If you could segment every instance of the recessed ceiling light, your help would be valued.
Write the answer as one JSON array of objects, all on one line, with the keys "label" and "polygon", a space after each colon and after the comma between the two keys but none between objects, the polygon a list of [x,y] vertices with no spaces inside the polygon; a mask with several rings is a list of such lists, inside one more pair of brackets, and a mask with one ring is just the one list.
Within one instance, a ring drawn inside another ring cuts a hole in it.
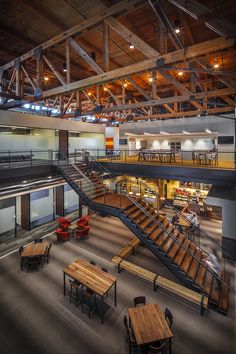
[{"label": "recessed ceiling light", "polygon": [[129,47],[130,49],[134,49],[134,45],[131,43],[130,42]]}]

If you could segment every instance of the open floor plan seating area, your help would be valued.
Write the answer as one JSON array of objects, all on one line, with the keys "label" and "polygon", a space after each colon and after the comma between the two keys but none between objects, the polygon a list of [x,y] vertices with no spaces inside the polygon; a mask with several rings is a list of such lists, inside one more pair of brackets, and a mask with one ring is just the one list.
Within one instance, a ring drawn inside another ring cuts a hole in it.
[{"label": "open floor plan seating area", "polygon": [[209,296],[209,303],[224,312],[228,310],[228,301],[229,279],[227,271],[223,270],[219,277],[207,264],[209,257],[196,243],[191,240],[184,234],[180,232],[170,223],[166,217],[162,215],[143,200],[137,200],[127,195],[119,195],[115,192],[107,187],[97,173],[90,169],[89,165],[82,163],[72,164],[61,166],[60,170],[63,176],[72,187],[89,203],[98,209],[100,205],[108,207],[111,214],[119,216],[122,221],[129,226],[145,245],[171,269],[188,286]]},{"label": "open floor plan seating area", "polygon": [[[234,323],[232,308],[226,316],[209,309],[202,317],[193,307],[160,289],[154,291],[145,280],[129,272],[116,273],[116,267],[111,261],[112,257],[128,244],[134,244],[133,232],[126,227],[118,218],[93,214],[89,222],[91,228],[90,237],[81,242],[71,238],[70,242],[58,242],[54,232],[43,239],[43,243],[52,244],[50,263],[39,271],[21,272],[19,265],[19,256],[15,253],[1,259],[1,265],[3,273],[0,281],[5,293],[0,305],[2,320],[0,326],[4,344],[1,353],[54,353],[61,354],[67,352],[74,354],[96,353],[103,354],[108,351],[118,354],[131,352],[132,353],[153,353],[157,348],[164,353],[179,353],[188,352],[191,347],[191,353],[199,353],[199,346],[202,354],[232,352]],[[157,271],[178,283],[177,279],[148,248],[137,245],[134,255],[130,254],[130,260],[152,271]],[[198,334],[198,346],[193,346],[196,330]],[[56,342],[52,336],[52,329],[58,333]],[[66,274],[65,287],[63,290],[63,274]],[[117,281],[117,294],[114,288],[114,281]],[[227,331],[221,331],[222,325],[227,327]],[[13,281],[15,285],[14,290],[10,285]],[[115,307],[115,295],[118,301]],[[186,327],[186,315],[189,319]],[[19,317],[24,321],[19,323]],[[100,298],[103,297],[103,305]]]}]

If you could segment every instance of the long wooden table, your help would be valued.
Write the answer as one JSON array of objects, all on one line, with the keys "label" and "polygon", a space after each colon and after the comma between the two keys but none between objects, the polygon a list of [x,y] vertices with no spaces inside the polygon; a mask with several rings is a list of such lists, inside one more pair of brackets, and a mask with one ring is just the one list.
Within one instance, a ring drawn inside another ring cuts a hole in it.
[{"label": "long wooden table", "polygon": [[43,242],[41,243],[32,243],[24,247],[24,248],[21,254],[21,257],[28,257],[43,256],[47,248],[48,244],[48,242]]},{"label": "long wooden table", "polygon": [[117,278],[103,271],[99,268],[90,264],[86,260],[78,259],[63,270],[64,278],[64,295],[66,295],[66,275],[76,280],[84,285],[93,292],[101,297],[102,308],[101,319],[103,324],[104,313],[103,312],[103,301],[109,290],[114,286],[114,304],[116,307],[117,301]]},{"label": "long wooden table", "polygon": [[147,305],[130,308],[128,310],[131,321],[131,323],[137,344],[138,345],[150,344],[158,341],[165,340],[172,337],[174,335],[170,329],[162,311],[157,304],[147,304]]}]

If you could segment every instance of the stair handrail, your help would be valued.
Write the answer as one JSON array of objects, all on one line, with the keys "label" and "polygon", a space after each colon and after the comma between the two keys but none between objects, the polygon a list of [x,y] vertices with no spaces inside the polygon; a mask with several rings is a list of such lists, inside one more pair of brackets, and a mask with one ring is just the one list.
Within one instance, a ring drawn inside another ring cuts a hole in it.
[{"label": "stair handrail", "polygon": [[99,162],[91,155],[89,154],[91,153],[87,152],[90,159],[91,161],[92,159],[92,162],[109,175],[113,178],[115,178],[113,174],[104,166]]},{"label": "stair handrail", "polygon": [[[223,284],[229,288],[231,287],[221,279],[210,267],[203,262],[202,262],[200,258],[198,257],[191,251],[186,247],[176,238],[174,238],[172,234],[156,219],[144,208],[143,208],[141,204],[139,203],[127,193],[126,192],[121,190],[122,194],[126,196],[134,204],[140,209],[149,217],[159,226],[173,239],[180,245],[180,247],[184,248],[186,251],[188,253],[194,258],[205,268],[216,278]],[[197,245],[197,247],[201,249],[204,253],[208,255],[208,254],[206,251],[202,250],[200,246]]]},{"label": "stair handrail", "polygon": [[[219,242],[218,242],[209,234],[205,231],[201,230],[197,225],[190,220],[183,214],[171,203],[167,200],[165,199],[164,198],[163,203],[168,206],[173,210],[174,210],[176,214],[177,214],[183,219],[188,222],[191,226],[192,227],[201,234],[205,236],[208,239],[222,251],[226,256],[232,260],[232,257]],[[139,181],[140,185],[142,185],[151,192],[155,194],[156,196],[160,198],[160,194],[148,186],[145,182],[141,181]],[[197,246],[198,244],[193,241]],[[123,181],[119,181],[119,183],[121,182]],[[142,196],[141,197],[143,200]]]}]

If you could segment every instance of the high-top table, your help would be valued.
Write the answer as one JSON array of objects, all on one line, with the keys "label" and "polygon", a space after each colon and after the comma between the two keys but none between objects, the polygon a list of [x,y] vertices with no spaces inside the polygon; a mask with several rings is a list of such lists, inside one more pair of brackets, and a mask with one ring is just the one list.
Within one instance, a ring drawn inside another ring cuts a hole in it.
[{"label": "high-top table", "polygon": [[24,248],[21,254],[21,257],[30,257],[43,256],[47,248],[48,244],[48,242],[40,242],[38,243],[32,243],[24,247]]},{"label": "high-top table", "polygon": [[99,268],[93,265],[82,259],[78,259],[63,270],[64,278],[64,295],[66,295],[66,275],[77,281],[85,286],[92,291],[101,298],[102,309],[101,314],[101,320],[103,324],[104,315],[103,306],[104,298],[107,294],[110,289],[114,286],[114,304],[116,307],[117,299],[117,278],[103,271]]},{"label": "high-top table", "polygon": [[162,311],[159,306],[160,305],[154,304],[145,304],[147,305],[130,308],[129,307],[128,312],[130,317],[133,330],[137,345],[141,345],[150,344],[159,341],[165,340],[173,336],[172,332],[170,329]]}]

